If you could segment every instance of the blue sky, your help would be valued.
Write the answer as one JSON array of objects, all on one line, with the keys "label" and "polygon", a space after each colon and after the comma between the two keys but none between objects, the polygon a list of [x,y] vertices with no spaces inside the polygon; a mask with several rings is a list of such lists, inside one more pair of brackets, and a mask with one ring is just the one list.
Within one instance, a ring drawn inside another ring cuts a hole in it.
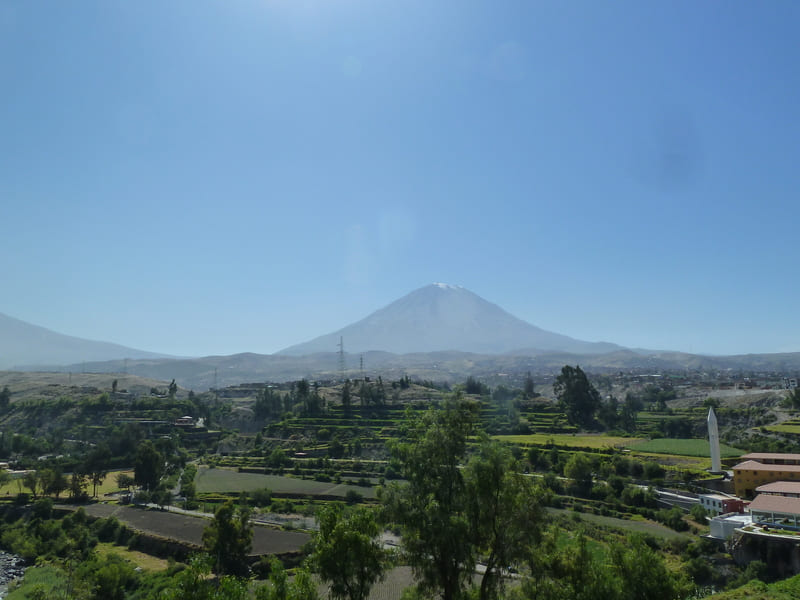
[{"label": "blue sky", "polygon": [[324,0],[34,3],[10,0],[0,6],[0,312],[65,333],[178,355],[272,352],[341,327],[434,280],[462,285],[534,325],[581,339],[707,353],[798,351],[798,191],[800,187],[800,43],[796,34],[800,5],[795,2],[520,2]]}]

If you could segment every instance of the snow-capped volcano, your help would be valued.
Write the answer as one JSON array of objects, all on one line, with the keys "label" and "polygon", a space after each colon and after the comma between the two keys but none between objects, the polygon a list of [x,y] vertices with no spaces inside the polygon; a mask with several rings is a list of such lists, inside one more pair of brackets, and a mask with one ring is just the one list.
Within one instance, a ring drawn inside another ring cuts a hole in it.
[{"label": "snow-capped volcano", "polygon": [[617,345],[600,342],[596,343],[582,341],[541,329],[517,318],[461,286],[443,283],[433,283],[417,290],[360,320],[339,330],[282,350],[280,354],[301,355],[323,352],[335,352],[341,336],[347,352],[385,351],[399,354],[453,350],[478,353],[505,353],[517,350],[558,351],[584,354],[610,352],[621,348]]}]

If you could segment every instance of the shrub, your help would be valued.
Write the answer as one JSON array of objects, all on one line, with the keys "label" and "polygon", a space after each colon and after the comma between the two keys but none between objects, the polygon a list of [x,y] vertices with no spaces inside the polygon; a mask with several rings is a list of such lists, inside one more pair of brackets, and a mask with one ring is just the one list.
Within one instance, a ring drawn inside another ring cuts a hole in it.
[{"label": "shrub", "polygon": [[651,480],[657,479],[661,479],[665,476],[665,471],[663,467],[657,463],[651,461],[647,461],[644,465],[643,469],[645,478]]},{"label": "shrub", "polygon": [[707,524],[707,512],[705,508],[700,504],[696,504],[691,508],[690,513],[692,519],[701,524]]},{"label": "shrub", "polygon": [[53,509],[53,500],[50,498],[41,498],[34,503],[33,510],[33,517],[43,520],[49,519],[52,517]]},{"label": "shrub", "polygon": [[254,505],[261,507],[268,506],[271,502],[271,490],[267,488],[262,488],[262,489],[251,492],[250,496]]},{"label": "shrub", "polygon": [[349,504],[357,504],[363,500],[363,495],[352,489],[348,490],[345,496],[345,501]]},{"label": "shrub", "polygon": [[656,514],[656,519],[660,522],[677,531],[685,531],[689,528],[688,524],[683,518],[683,512],[678,507],[673,507],[672,509],[666,510],[667,509],[659,510]]}]

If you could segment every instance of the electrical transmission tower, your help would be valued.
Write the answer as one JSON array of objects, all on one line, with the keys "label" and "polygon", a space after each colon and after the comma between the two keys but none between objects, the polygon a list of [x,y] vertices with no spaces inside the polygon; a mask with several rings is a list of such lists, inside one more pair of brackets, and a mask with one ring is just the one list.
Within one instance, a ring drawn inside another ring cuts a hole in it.
[{"label": "electrical transmission tower", "polygon": [[345,360],[343,340],[343,336],[340,336],[340,340],[338,344],[339,352],[339,368],[342,381],[345,379],[345,368],[346,370]]}]

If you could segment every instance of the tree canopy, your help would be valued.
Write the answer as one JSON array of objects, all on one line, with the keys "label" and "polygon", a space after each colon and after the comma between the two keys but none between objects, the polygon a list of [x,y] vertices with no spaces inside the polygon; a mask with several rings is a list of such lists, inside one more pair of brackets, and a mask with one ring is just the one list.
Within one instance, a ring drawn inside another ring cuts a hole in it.
[{"label": "tree canopy", "polygon": [[497,598],[502,586],[501,571],[516,563],[527,561],[539,538],[543,520],[540,489],[527,478],[519,473],[509,450],[485,436],[481,436],[478,452],[466,462],[467,439],[475,433],[476,406],[457,396],[446,401],[443,406],[412,417],[405,441],[393,447],[407,485],[390,485],[383,498],[387,518],[401,527],[406,556],[419,582],[418,589],[424,595],[439,594],[445,600],[457,600],[465,597],[474,574],[477,561],[481,558],[486,567],[479,590],[480,600]]},{"label": "tree canopy", "polygon": [[467,507],[473,544],[482,557],[485,568],[479,591],[480,600],[497,598],[503,587],[504,580],[501,571],[516,563],[526,561],[539,542],[544,521],[543,501],[544,491],[529,478],[519,473],[510,449],[483,436],[478,452],[471,459],[465,468]]},{"label": "tree canopy", "polygon": [[464,478],[459,465],[465,453],[467,437],[474,432],[475,406],[457,397],[446,401],[443,407],[433,409],[411,419],[406,442],[395,445],[394,452],[402,464],[401,474],[407,482],[405,486],[391,485],[386,496],[387,513],[390,519],[400,525],[403,532],[403,545],[423,593],[440,592],[444,600],[454,600],[462,597],[468,579],[472,574],[475,557],[467,515],[467,503]]},{"label": "tree canopy", "polygon": [[336,600],[366,600],[373,583],[381,577],[386,565],[386,557],[378,539],[379,529],[372,513],[365,508],[358,508],[347,514],[343,512],[341,505],[329,505],[321,510],[318,516],[320,529],[314,541],[314,552],[311,558],[312,564],[322,580],[330,584],[330,596]]},{"label": "tree canopy", "polygon": [[143,487],[149,491],[153,490],[157,487],[164,470],[164,457],[156,448],[151,440],[145,440],[139,444],[136,454],[134,464],[134,479],[136,484]]},{"label": "tree canopy", "polygon": [[565,364],[553,385],[554,392],[570,423],[582,428],[591,428],[594,423],[595,415],[601,405],[601,398],[599,393],[589,381],[583,370],[579,366],[573,367]]},{"label": "tree canopy", "polygon": [[213,571],[218,574],[242,576],[248,574],[249,570],[246,558],[252,547],[252,526],[249,521],[250,509],[241,506],[237,509],[231,499],[217,508],[214,518],[204,531],[202,537],[205,550],[209,553],[213,560]]}]

